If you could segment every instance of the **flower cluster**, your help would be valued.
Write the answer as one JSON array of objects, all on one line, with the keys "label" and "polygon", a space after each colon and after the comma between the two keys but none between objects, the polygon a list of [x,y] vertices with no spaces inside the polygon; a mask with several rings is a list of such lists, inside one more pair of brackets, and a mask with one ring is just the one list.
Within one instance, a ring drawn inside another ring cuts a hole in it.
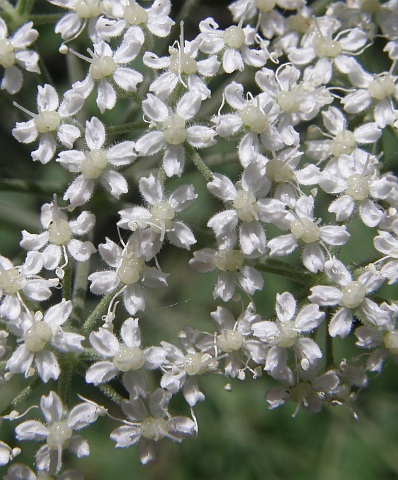
[{"label": "flower cluster", "polygon": [[[398,303],[383,292],[398,281],[398,180],[383,149],[390,135],[398,136],[397,9],[393,3],[378,4],[377,15],[366,8],[367,2],[331,2],[323,12],[303,1],[235,0],[229,6],[235,23],[223,30],[212,17],[203,19],[187,41],[184,21],[177,25],[170,17],[171,0],[155,0],[150,4],[132,0],[48,0],[54,6],[64,8],[54,28],[61,56],[66,55],[70,85],[55,85],[39,68],[39,54],[34,43],[41,32],[33,28],[34,2],[25,2],[26,11],[0,6],[0,65],[5,72],[0,86],[13,106],[13,141],[32,146],[31,157],[38,167],[55,173],[60,182],[38,188],[46,197],[36,232],[21,230],[20,253],[14,258],[0,257],[0,387],[19,388],[14,376],[34,380],[0,415],[14,433],[15,443],[0,442],[0,465],[10,464],[5,480],[47,478],[82,480],[82,472],[68,469],[66,448],[79,458],[90,454],[89,442],[77,432],[107,415],[116,449],[137,445],[142,464],[154,460],[158,441],[166,439],[176,442],[199,434],[194,407],[206,398],[206,376],[222,375],[227,391],[239,380],[268,378],[273,383],[264,396],[270,409],[292,401],[295,414],[302,408],[313,414],[330,405],[348,405],[354,415],[356,394],[387,361],[398,362]],[[145,315],[158,305],[153,298],[175,298],[171,285],[193,283],[204,274],[216,280],[203,322],[190,321],[175,335],[178,341],[151,339],[147,331],[162,331],[160,318],[148,328]],[[284,276],[302,286],[298,298],[281,286],[272,315],[266,315],[265,300],[274,275]],[[360,60],[384,42],[385,61],[367,70]],[[333,349],[336,337],[354,339],[350,358],[338,358]],[[42,442],[32,463],[24,458],[24,441]],[[37,389],[40,405],[27,405],[24,414],[13,410]],[[350,253],[366,244],[365,236],[374,255],[350,259]],[[73,402],[71,385],[75,376],[80,377],[80,400]],[[37,114],[27,109],[29,94],[36,98]],[[45,422],[36,419],[35,407],[40,407]],[[25,463],[13,461],[20,452]],[[113,401],[110,407],[99,390]]]}]

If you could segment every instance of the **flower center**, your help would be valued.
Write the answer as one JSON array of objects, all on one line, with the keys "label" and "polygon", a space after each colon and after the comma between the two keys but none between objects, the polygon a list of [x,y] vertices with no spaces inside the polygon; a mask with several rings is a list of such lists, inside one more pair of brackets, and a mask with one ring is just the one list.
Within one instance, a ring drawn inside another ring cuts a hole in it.
[{"label": "flower center", "polygon": [[235,49],[239,49],[245,42],[245,36],[244,32],[242,28],[238,26],[229,26],[225,31],[223,35],[223,38],[226,45],[231,48]]},{"label": "flower center", "polygon": [[169,230],[172,225],[172,220],[175,215],[175,211],[168,202],[160,202],[156,204],[151,208],[152,221],[153,225],[150,226],[154,232],[159,233],[165,230]]},{"label": "flower center", "polygon": [[384,337],[384,344],[387,349],[394,355],[398,355],[398,331],[389,331]]},{"label": "flower center", "polygon": [[356,144],[355,138],[353,133],[347,130],[342,131],[337,133],[334,139],[331,143],[330,147],[330,151],[335,157],[339,157],[343,154],[350,154],[353,150],[355,148]]},{"label": "flower center", "polygon": [[277,0],[257,0],[256,4],[259,11],[264,13],[266,12],[270,12],[275,6],[277,2],[275,1]]},{"label": "flower center", "polygon": [[197,73],[198,67],[196,60],[192,58],[187,54],[183,52],[180,52],[174,48],[170,56],[170,67],[171,71],[177,75],[179,74],[190,75]]},{"label": "flower center", "polygon": [[36,322],[24,333],[24,337],[25,347],[31,352],[38,352],[44,349],[47,343],[52,337],[52,332],[49,326],[45,322],[41,321],[40,322]]},{"label": "flower center", "polygon": [[361,304],[365,297],[366,291],[365,286],[361,282],[357,281],[352,281],[345,286],[342,290],[343,295],[342,300],[342,305],[347,308],[352,309],[357,307]]},{"label": "flower center", "polygon": [[148,15],[144,8],[137,4],[133,5],[129,5],[125,7],[124,12],[124,19],[131,25],[137,25],[146,24],[146,23],[148,19]]},{"label": "flower center", "polygon": [[48,229],[50,242],[55,245],[64,245],[70,241],[72,234],[69,224],[65,219],[59,219],[52,222],[51,223]]},{"label": "flower center", "polygon": [[0,288],[3,289],[5,294],[15,294],[26,285],[26,278],[20,273],[18,271],[14,266],[8,270],[4,270],[3,268],[0,268]]},{"label": "flower center", "polygon": [[290,323],[281,323],[280,326],[279,332],[277,336],[276,342],[280,347],[285,348],[289,348],[293,346],[296,342],[297,339],[299,335],[297,331],[293,328],[292,327]]},{"label": "flower center", "polygon": [[132,253],[123,257],[119,267],[118,266],[117,273],[121,282],[127,285],[135,283],[139,280],[140,274],[145,262],[143,259]]},{"label": "flower center", "polygon": [[243,343],[243,337],[240,332],[233,330],[229,329],[225,329],[217,338],[217,344],[220,349],[225,352],[230,352],[239,350]]},{"label": "flower center", "polygon": [[194,375],[199,375],[204,373],[208,371],[216,365],[216,361],[209,362],[212,358],[209,354],[204,354],[197,352],[199,353],[187,354],[184,359],[183,367],[186,373],[191,376]]},{"label": "flower center", "polygon": [[185,126],[185,121],[182,117],[177,114],[172,114],[166,118],[163,124],[163,135],[166,142],[172,145],[178,145],[182,143],[186,140],[187,136],[187,132]]},{"label": "flower center", "polygon": [[102,57],[93,59],[89,68],[89,73],[94,80],[99,80],[103,78],[107,77],[113,74],[116,68],[116,63],[112,56],[106,56]]},{"label": "flower center", "polygon": [[318,241],[320,238],[320,230],[318,226],[312,221],[308,218],[300,218],[293,221],[290,226],[291,232],[293,236],[297,239],[301,239],[304,243],[312,243]]},{"label": "flower center", "polygon": [[243,254],[238,250],[225,249],[217,251],[215,258],[215,263],[217,268],[222,271],[235,271],[239,269],[243,265],[244,259]]},{"label": "flower center", "polygon": [[108,160],[104,151],[100,149],[95,149],[86,153],[85,159],[82,163],[82,173],[86,179],[97,179],[102,173],[108,164]]},{"label": "flower center", "polygon": [[378,77],[371,81],[368,88],[369,95],[373,98],[377,100],[381,100],[395,93],[395,88],[394,79],[388,74],[385,75]]},{"label": "flower center", "polygon": [[36,128],[37,132],[41,134],[56,130],[60,124],[61,120],[60,114],[55,111],[44,111],[34,117],[34,124]]},{"label": "flower center", "polygon": [[99,7],[100,3],[98,0],[77,0],[74,7],[75,11],[80,18],[84,18],[97,17],[102,13]]},{"label": "flower center", "polygon": [[288,113],[293,113],[298,111],[300,106],[300,102],[297,93],[290,91],[282,91],[277,94],[276,99],[281,109]]},{"label": "flower center", "polygon": [[367,198],[369,194],[370,190],[369,189],[369,185],[367,179],[363,175],[356,173],[358,174],[354,174],[347,179],[347,188],[346,193],[351,196],[354,200],[361,201]]},{"label": "flower center", "polygon": [[58,450],[59,448],[63,449],[67,447],[71,438],[73,433],[71,428],[67,424],[65,421],[60,421],[58,422],[54,422],[49,428],[49,432],[47,438],[47,443],[49,448],[53,450]]},{"label": "flower center", "polygon": [[4,68],[8,68],[15,64],[15,59],[14,48],[10,40],[4,39],[0,39],[0,65]]},{"label": "flower center", "polygon": [[343,48],[340,42],[336,40],[331,40],[327,38],[320,35],[317,35],[314,39],[314,47],[317,57],[328,57],[333,58],[341,54]]},{"label": "flower center", "polygon": [[168,433],[169,428],[167,420],[160,418],[148,417],[142,421],[141,428],[141,435],[145,438],[151,440],[158,440],[165,437]]},{"label": "flower center", "polygon": [[265,114],[259,108],[254,105],[249,104],[242,108],[240,112],[240,116],[244,125],[248,128],[253,132],[259,134],[263,132],[267,127],[269,123]]},{"label": "flower center", "polygon": [[136,370],[141,368],[144,364],[144,354],[142,350],[138,347],[132,347],[120,346],[120,347],[116,355],[114,356],[113,361],[114,366],[119,370],[123,372],[126,372],[130,370]]},{"label": "flower center", "polygon": [[276,182],[281,183],[291,181],[294,177],[294,173],[292,169],[281,160],[275,159],[271,159],[266,165],[266,173],[267,177]]},{"label": "flower center", "polygon": [[256,203],[256,199],[254,195],[247,191],[243,190],[239,190],[234,200],[233,201],[233,205],[236,210],[239,219],[243,221],[250,222],[255,219],[259,219],[257,215],[259,209]]}]

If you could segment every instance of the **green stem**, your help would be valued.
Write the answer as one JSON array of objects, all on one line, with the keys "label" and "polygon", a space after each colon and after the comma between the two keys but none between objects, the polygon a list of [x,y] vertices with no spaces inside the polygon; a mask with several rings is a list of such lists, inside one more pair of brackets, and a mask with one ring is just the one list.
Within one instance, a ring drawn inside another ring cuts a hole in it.
[{"label": "green stem", "polygon": [[16,12],[22,17],[26,17],[27,18],[30,14],[33,8],[34,2],[35,4],[35,0],[18,0],[17,4],[15,8]]},{"label": "green stem", "polygon": [[132,123],[127,123],[122,125],[110,126],[107,127],[107,133],[110,134],[121,134],[130,133],[133,131],[139,130],[143,130],[147,128],[148,124],[144,122],[130,122]]},{"label": "green stem", "polygon": [[57,381],[57,388],[58,394],[61,400],[64,405],[68,405],[69,401],[69,396],[71,385],[73,370],[72,366],[68,363],[68,359],[66,356],[65,359],[59,359],[61,370],[60,376]]},{"label": "green stem", "polygon": [[267,258],[264,263],[256,263],[256,269],[269,273],[271,273],[287,277],[303,285],[309,286],[312,284],[313,278],[311,273],[304,269],[293,265],[287,264],[278,260]]},{"label": "green stem", "polygon": [[87,336],[92,330],[97,321],[102,318],[102,316],[106,313],[110,303],[116,292],[111,292],[103,297],[99,304],[87,319],[82,328],[82,335]]},{"label": "green stem", "polygon": [[192,149],[189,149],[191,154],[191,158],[192,158],[194,164],[198,170],[204,177],[207,181],[211,181],[213,178],[213,173],[203,161],[198,153]]},{"label": "green stem", "polygon": [[106,384],[103,384],[98,386],[99,390],[116,404],[120,406],[121,403],[123,399],[123,397],[119,394],[110,386]]}]

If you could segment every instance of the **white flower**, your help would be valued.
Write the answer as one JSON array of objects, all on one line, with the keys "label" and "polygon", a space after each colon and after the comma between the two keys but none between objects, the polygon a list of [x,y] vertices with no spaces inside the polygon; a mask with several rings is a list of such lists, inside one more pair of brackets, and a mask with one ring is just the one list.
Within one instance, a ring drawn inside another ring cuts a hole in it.
[{"label": "white flower", "polygon": [[12,448],[9,445],[2,441],[0,441],[0,467],[5,465],[15,458],[21,451],[18,447]]},{"label": "white flower", "polygon": [[293,128],[301,121],[308,121],[315,117],[323,106],[332,103],[333,98],[325,87],[314,86],[311,82],[299,81],[301,74],[300,70],[288,63],[280,66],[276,72],[267,68],[263,68],[255,73],[255,79],[261,90],[277,103],[280,112],[279,115],[278,130],[285,145],[291,146],[299,144],[299,133]]},{"label": "white flower", "polygon": [[246,65],[252,66],[258,68],[263,66],[266,62],[269,56],[266,50],[248,48],[255,43],[256,30],[252,27],[248,25],[242,29],[241,25],[228,27],[225,31],[219,29],[218,25],[213,18],[208,18],[200,22],[199,27],[201,32],[198,37],[200,50],[207,54],[214,54],[222,51],[222,65],[226,73],[232,73],[237,70],[243,71]]},{"label": "white flower", "polygon": [[89,200],[93,192],[96,181],[99,181],[109,193],[116,198],[119,198],[121,194],[127,193],[128,187],[127,182],[123,176],[110,167],[119,167],[129,165],[135,160],[136,156],[134,148],[134,142],[130,141],[125,141],[105,149],[103,149],[106,137],[104,124],[94,116],[91,120],[86,122],[86,127],[85,138],[89,151],[72,150],[61,152],[56,160],[60,163],[68,170],[75,173],[81,173],[71,184],[66,191],[63,198],[70,201],[71,205],[76,206],[81,206]]},{"label": "white flower", "polygon": [[150,131],[137,140],[136,147],[139,156],[151,156],[165,148],[163,159],[163,167],[167,176],[181,175],[185,164],[185,150],[183,144],[187,141],[193,148],[203,148],[208,147],[216,143],[214,139],[215,131],[208,127],[199,125],[187,126],[186,123],[192,119],[198,112],[202,102],[201,96],[193,92],[186,92],[177,103],[175,113],[170,110],[167,104],[152,94],[147,94],[147,99],[142,102],[142,106],[145,116],[151,120],[151,125],[156,126],[158,129]]},{"label": "white flower", "polygon": [[68,148],[72,148],[75,141],[81,134],[80,129],[75,125],[68,123],[68,118],[76,114],[82,107],[84,103],[84,99],[81,95],[70,90],[65,93],[62,103],[60,105],[57,91],[50,85],[46,84],[44,87],[38,86],[38,93],[37,100],[38,114],[34,114],[25,110],[33,119],[26,122],[18,122],[12,132],[13,136],[19,141],[23,143],[30,143],[34,141],[39,137],[39,148],[31,153],[32,159],[40,162],[44,164],[48,163],[54,156],[56,149],[56,144],[55,135],[62,144]]},{"label": "white flower", "polygon": [[193,258],[188,262],[192,267],[203,273],[212,271],[216,269],[220,270],[216,284],[213,293],[213,298],[220,298],[225,302],[231,300],[235,293],[237,284],[249,295],[255,294],[254,292],[263,288],[264,280],[261,274],[254,268],[244,264],[245,260],[244,254],[240,250],[234,249],[232,244],[230,248],[221,248],[217,250],[208,248],[204,248],[195,252]]},{"label": "white flower", "polygon": [[44,279],[37,275],[43,266],[43,260],[39,252],[28,252],[25,260],[22,266],[17,267],[13,265],[11,261],[5,257],[0,256],[0,316],[10,320],[14,320],[18,318],[21,312],[21,306],[26,308],[22,299],[21,294],[22,293],[32,300],[39,301],[47,300],[51,296],[51,292],[50,288],[58,285],[58,279]]},{"label": "white flower", "polygon": [[[63,331],[61,327],[68,319],[72,311],[72,302],[63,300],[62,302],[49,308],[44,315],[40,312],[36,312],[35,315],[25,313],[21,314],[21,324],[19,331],[23,342],[14,352],[6,363],[6,368],[12,373],[24,373],[25,377],[33,375],[36,369],[39,376],[45,383],[52,379],[58,379],[60,372],[60,368],[56,357],[53,352],[49,349],[50,345],[62,352],[79,352],[84,350],[80,343],[84,340],[83,336],[75,333]],[[31,368],[34,361],[35,369]]]},{"label": "white flower", "polygon": [[139,456],[141,463],[145,464],[155,459],[154,443],[166,437],[174,441],[180,442],[184,437],[195,435],[197,431],[196,423],[188,417],[172,417],[168,411],[168,404],[172,396],[171,393],[159,388],[150,395],[148,402],[149,412],[142,398],[135,400],[124,400],[122,403],[122,408],[128,419],[124,421],[125,425],[119,427],[112,432],[110,438],[116,442],[116,448],[126,448],[139,442]]},{"label": "white flower", "polygon": [[362,67],[355,59],[351,57],[347,65],[346,72],[355,88],[354,92],[348,94],[341,100],[345,111],[351,114],[356,114],[363,111],[372,105],[374,106],[373,115],[378,127],[383,128],[387,125],[393,125],[395,120],[393,100],[398,98],[398,90],[397,77],[388,72],[383,72],[379,74],[372,74],[365,71]]},{"label": "white flower", "polygon": [[253,360],[256,365],[265,364],[266,354],[268,347],[261,342],[251,338],[252,330],[252,325],[260,320],[260,316],[254,312],[254,305],[250,302],[246,309],[236,319],[230,311],[223,307],[219,306],[215,311],[211,313],[211,316],[216,323],[219,331],[216,338],[216,343],[213,338],[211,339],[217,350],[222,353],[222,357],[226,354],[224,368],[225,374],[229,377],[243,379],[245,378],[245,370],[247,369],[253,372],[255,378],[257,374],[257,369],[252,370],[248,364],[248,360]]},{"label": "white flower", "polygon": [[375,227],[381,222],[385,215],[384,209],[373,201],[376,200],[385,200],[389,195],[396,184],[387,176],[379,174],[377,160],[373,160],[375,164],[370,161],[369,154],[357,148],[351,155],[342,154],[336,161],[331,161],[323,171],[319,183],[320,187],[328,193],[337,194],[341,194],[337,199],[330,204],[328,211],[335,213],[337,221],[341,222],[347,220],[352,214],[356,205],[359,207],[359,215],[364,224],[370,227]]},{"label": "white flower", "polygon": [[146,230],[142,236],[147,248],[141,245],[141,251],[145,252],[145,258],[152,258],[160,249],[165,237],[173,244],[181,248],[189,249],[196,241],[194,235],[189,227],[184,223],[175,219],[176,213],[180,212],[190,207],[198,196],[195,192],[193,185],[186,185],[178,187],[170,196],[168,199],[164,198],[162,186],[158,179],[152,174],[148,177],[141,177],[139,181],[139,186],[140,192],[148,204],[149,208],[137,206],[119,211],[121,219],[117,224],[120,227],[134,231],[138,229],[142,231]]},{"label": "white flower", "polygon": [[45,441],[46,445],[42,446],[36,454],[36,464],[39,470],[47,472],[51,475],[59,472],[62,466],[62,454],[64,449],[70,450],[79,458],[89,455],[89,446],[86,440],[79,435],[75,435],[72,431],[81,429],[96,421],[99,415],[104,415],[105,410],[94,403],[84,402],[75,406],[69,413],[65,412],[60,399],[55,392],[50,392],[48,396],[42,396],[40,402],[40,408],[46,420],[46,425],[36,420],[28,420],[18,425],[15,430],[17,439],[21,441],[26,440]]},{"label": "white flower", "polygon": [[215,55],[202,60],[196,60],[199,52],[200,42],[198,38],[190,42],[183,40],[183,33],[181,33],[180,40],[176,47],[169,47],[170,56],[166,57],[158,57],[155,53],[149,52],[145,52],[143,59],[144,64],[149,67],[157,70],[162,69],[167,70],[163,73],[151,83],[149,90],[160,98],[164,98],[170,95],[179,83],[186,87],[190,91],[199,94],[203,100],[211,96],[211,92],[206,83],[210,80],[211,77],[216,75],[220,67],[220,63]]},{"label": "white flower", "polygon": [[168,275],[160,271],[156,268],[147,266],[140,250],[141,242],[141,231],[136,231],[131,236],[129,240],[122,250],[116,243],[108,239],[105,244],[100,244],[99,249],[100,253],[103,258],[113,269],[93,273],[87,278],[91,283],[90,289],[93,293],[101,295],[115,291],[120,284],[120,290],[115,293],[115,297],[122,293],[125,307],[128,312],[133,315],[139,310],[145,310],[145,299],[143,294],[142,287],[158,288],[167,286],[167,280]]},{"label": "white flower", "polygon": [[326,138],[323,140],[312,140],[306,142],[306,155],[312,159],[320,162],[331,156],[339,158],[342,155],[348,155],[358,148],[358,144],[371,144],[377,142],[381,135],[382,131],[375,122],[364,123],[352,131],[348,130],[348,123],[346,118],[343,113],[337,107],[329,107],[327,110],[322,112],[323,122],[326,132],[320,131]]},{"label": "white flower", "polygon": [[44,204],[41,209],[41,224],[47,230],[39,234],[32,234],[24,230],[22,232],[23,238],[20,244],[24,249],[31,251],[41,251],[43,259],[44,269],[53,270],[58,267],[63,255],[66,264],[68,260],[68,252],[75,260],[83,262],[88,260],[96,250],[92,243],[88,241],[83,242],[73,237],[86,234],[94,227],[95,221],[95,216],[88,211],[84,211],[74,220],[68,221],[67,217],[63,211],[53,203]]},{"label": "white flower", "polygon": [[4,20],[0,17],[0,65],[5,69],[4,76],[1,82],[1,88],[11,94],[15,94],[22,88],[23,78],[21,68],[31,72],[40,73],[38,65],[39,55],[35,51],[26,49],[38,38],[38,32],[32,28],[34,22],[29,22],[23,25],[9,38],[7,26]]},{"label": "white flower", "polygon": [[170,0],[155,0],[148,8],[144,8],[134,0],[120,0],[116,2],[111,0],[103,0],[102,3],[104,9],[109,16],[118,20],[118,25],[119,23],[125,28],[131,26],[136,26],[140,28],[143,34],[147,34],[147,29],[154,35],[163,38],[168,36],[172,27],[175,23],[169,16],[171,8],[171,4]]},{"label": "white flower", "polygon": [[107,329],[101,328],[96,332],[92,332],[89,337],[91,345],[98,354],[106,360],[97,362],[90,366],[86,373],[86,382],[98,385],[109,381],[121,372],[138,372],[142,369],[153,369],[158,367],[159,362],[163,361],[165,355],[159,355],[161,348],[152,347],[145,349],[141,349],[141,335],[138,323],[138,319],[128,318],[122,325],[120,333],[123,342],[119,342],[116,336]]},{"label": "white flower", "polygon": [[288,292],[276,296],[276,310],[277,318],[276,322],[267,320],[252,323],[252,333],[270,347],[268,351],[264,369],[268,371],[272,377],[286,384],[292,384],[294,380],[294,375],[287,363],[288,359],[286,349],[292,348],[295,354],[299,364],[298,370],[302,378],[310,378],[318,369],[322,353],[317,343],[310,338],[302,336],[301,334],[316,329],[324,319],[325,314],[319,310],[319,306],[312,304],[304,306],[296,316],[295,314],[297,306],[293,295]]},{"label": "white flower", "polygon": [[86,99],[96,86],[97,98],[97,106],[102,114],[108,109],[113,109],[116,103],[116,91],[111,82],[113,80],[117,87],[126,92],[135,92],[137,88],[138,83],[142,82],[143,78],[142,74],[126,66],[128,64],[137,57],[144,41],[144,37],[141,31],[138,27],[131,27],[125,34],[121,43],[115,52],[112,49],[104,40],[94,44],[94,50],[89,52],[93,58],[82,57],[90,63],[89,73],[84,80],[76,82],[72,85],[72,90],[80,94]]},{"label": "white flower", "polygon": [[226,210],[215,215],[209,220],[207,225],[213,229],[217,238],[220,248],[228,248],[236,242],[236,238],[235,229],[240,221],[239,234],[240,246],[243,253],[247,258],[256,258],[264,255],[266,248],[266,236],[262,225],[260,221],[261,213],[257,201],[269,193],[271,184],[260,166],[256,164],[251,164],[245,170],[240,181],[235,186],[226,176],[216,173],[213,174],[213,180],[206,185],[209,191],[224,201],[225,203],[232,204],[233,209]]},{"label": "white flower", "polygon": [[88,24],[88,29],[91,40],[95,42],[98,38],[98,32],[96,24],[97,19],[105,12],[102,6],[103,2],[102,0],[49,0],[51,4],[70,10],[70,12],[66,14],[59,20],[55,26],[55,32],[60,33],[63,40],[67,41],[77,37]]},{"label": "white flower", "polygon": [[290,229],[291,233],[286,235],[278,236],[267,242],[270,249],[270,256],[284,256],[293,252],[300,242],[304,243],[304,248],[302,254],[303,264],[311,272],[316,273],[324,268],[325,257],[321,247],[326,248],[324,244],[336,245],[338,246],[346,244],[350,237],[345,225],[341,226],[318,226],[319,222],[315,221],[313,216],[313,212],[315,204],[313,197],[303,195],[296,200],[294,212],[287,212],[285,218],[287,229]]},{"label": "white flower", "polygon": [[383,309],[373,301],[367,298],[366,295],[378,289],[384,282],[384,278],[377,272],[369,269],[359,276],[358,280],[353,280],[350,273],[341,261],[335,259],[325,261],[325,272],[330,279],[340,287],[328,285],[318,285],[311,288],[311,295],[308,297],[310,301],[321,306],[331,306],[338,305],[339,307],[333,315],[329,324],[329,334],[333,337],[338,336],[345,338],[350,332],[355,312],[359,311],[359,317],[364,326],[381,325],[388,324],[391,320],[391,313]]}]

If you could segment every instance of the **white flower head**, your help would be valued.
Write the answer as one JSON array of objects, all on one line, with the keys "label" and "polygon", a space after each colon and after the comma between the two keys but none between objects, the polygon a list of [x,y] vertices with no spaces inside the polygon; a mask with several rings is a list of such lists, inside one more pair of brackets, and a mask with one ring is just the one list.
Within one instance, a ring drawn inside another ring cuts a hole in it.
[{"label": "white flower head", "polygon": [[91,120],[86,122],[86,127],[85,138],[88,148],[86,151],[72,150],[61,152],[56,160],[71,172],[80,174],[75,179],[68,188],[64,195],[64,200],[69,200],[72,206],[80,206],[86,203],[90,198],[93,193],[96,182],[99,181],[108,192],[117,199],[121,194],[127,193],[128,187],[127,182],[123,176],[113,169],[131,164],[135,160],[136,155],[133,141],[125,141],[108,148],[103,148],[105,143],[106,136],[104,124],[95,116]]},{"label": "white flower head", "polygon": [[18,122],[12,132],[13,136],[19,141],[23,143],[30,143],[34,141],[39,137],[39,148],[31,153],[32,159],[46,165],[55,155],[56,147],[56,137],[66,148],[72,148],[75,141],[81,134],[80,129],[73,122],[69,123],[69,118],[77,113],[82,107],[84,103],[83,97],[79,94],[70,90],[65,93],[63,100],[59,105],[59,99],[56,91],[53,86],[47,84],[42,87],[38,86],[37,104],[38,110],[38,115],[23,109],[29,115],[34,118],[26,122]]},{"label": "white flower head", "polygon": [[38,32],[33,28],[33,22],[29,22],[23,25],[9,38],[7,26],[4,20],[0,17],[0,65],[5,69],[4,76],[1,82],[1,88],[11,94],[15,94],[22,88],[23,78],[21,69],[36,73],[41,73],[38,66],[39,56],[35,51],[27,49],[38,37]]},{"label": "white flower head", "polygon": [[79,430],[96,421],[99,416],[103,415],[106,411],[102,408],[95,404],[90,402],[84,402],[75,406],[69,413],[65,412],[64,408],[60,399],[55,392],[50,392],[48,396],[41,396],[40,408],[46,420],[45,424],[35,420],[28,420],[18,425],[15,430],[17,439],[21,441],[26,440],[44,441],[47,443],[40,448],[36,454],[36,464],[39,470],[47,472],[53,475],[59,472],[62,467],[62,458],[63,450],[67,449],[72,452],[79,458],[89,455],[89,446],[86,440],[79,435],[74,434],[74,430]]},{"label": "white flower head", "polygon": [[170,110],[167,104],[152,94],[148,94],[146,99],[142,102],[142,106],[145,116],[151,121],[151,125],[154,129],[145,134],[136,142],[136,146],[139,156],[150,156],[156,154],[164,148],[163,167],[168,177],[175,175],[180,176],[184,168],[185,162],[185,152],[184,143],[186,142],[195,148],[203,148],[208,147],[216,143],[214,138],[215,134],[214,130],[205,126],[199,125],[186,126],[191,121],[199,110],[202,100],[200,95],[194,92],[187,92],[178,101],[174,112]]}]

